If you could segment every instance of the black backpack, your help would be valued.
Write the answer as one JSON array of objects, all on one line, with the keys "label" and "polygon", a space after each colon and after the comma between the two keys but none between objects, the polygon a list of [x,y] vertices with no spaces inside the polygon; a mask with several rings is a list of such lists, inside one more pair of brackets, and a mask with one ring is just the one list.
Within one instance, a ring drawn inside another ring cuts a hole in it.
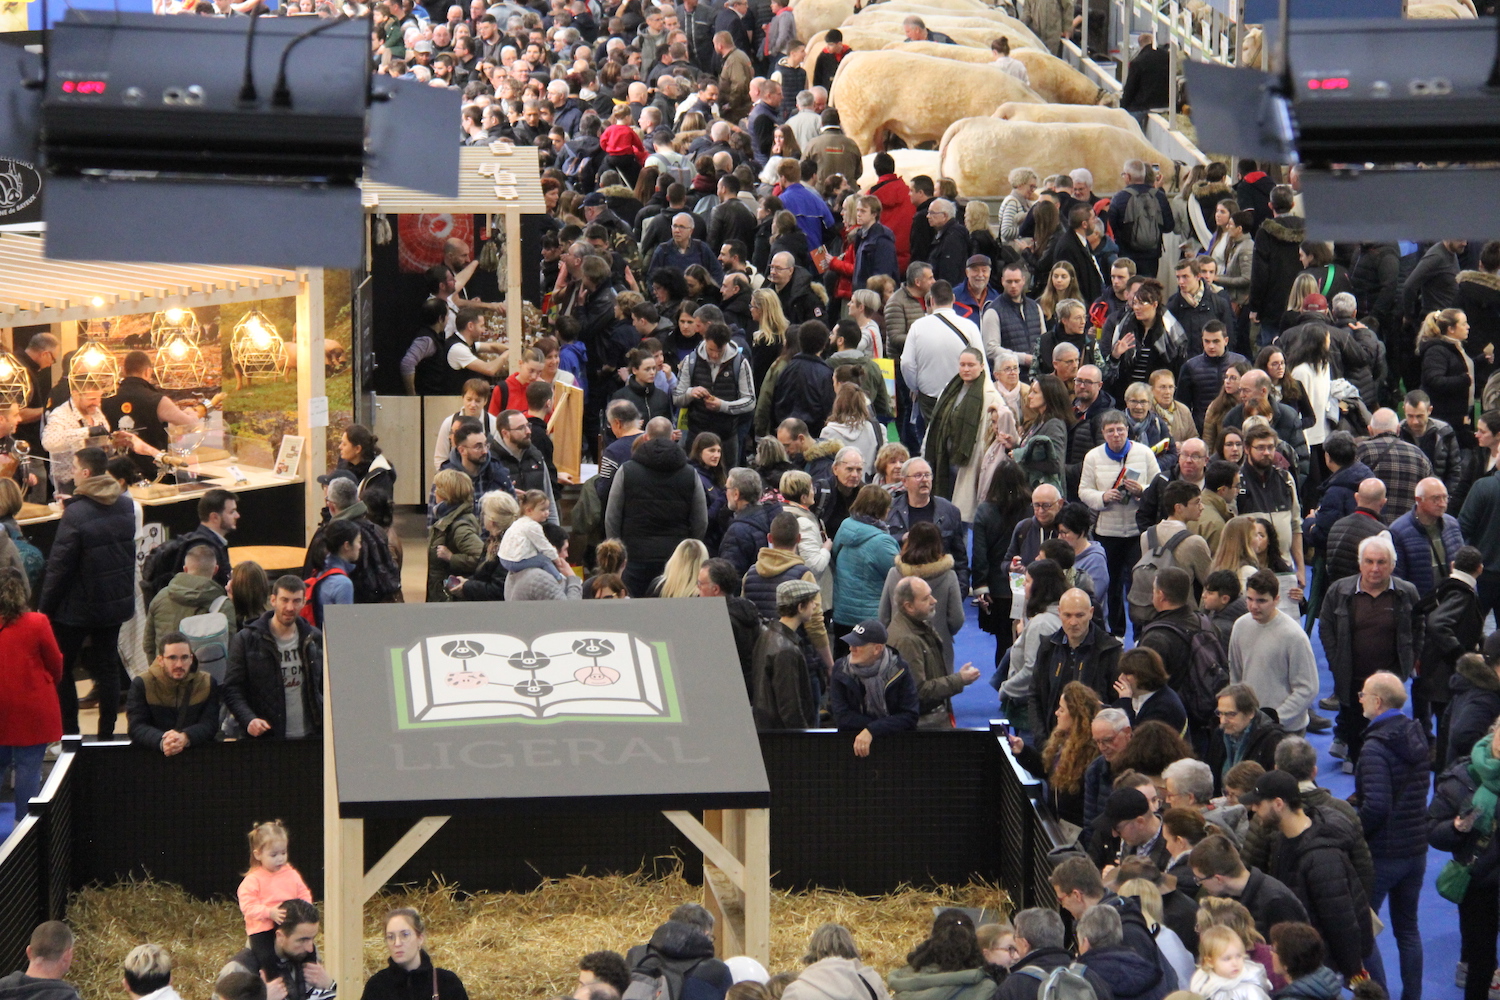
[{"label": "black backpack", "polygon": [[149,607],[154,596],[169,585],[176,574],[182,570],[189,541],[186,535],[172,538],[151,551],[142,563],[140,585],[146,607]]},{"label": "black backpack", "polygon": [[1122,222],[1128,232],[1115,234],[1121,239],[1123,249],[1133,252],[1147,254],[1160,252],[1164,218],[1155,189],[1146,191],[1132,191],[1121,215]]},{"label": "black backpack", "polygon": [[1217,724],[1216,714],[1218,693],[1231,682],[1224,647],[1215,628],[1200,616],[1200,629],[1190,629],[1177,622],[1167,621],[1150,622],[1141,633],[1141,638],[1153,629],[1167,629],[1186,642],[1189,650],[1187,670],[1178,693],[1185,707],[1191,728],[1211,728]]}]

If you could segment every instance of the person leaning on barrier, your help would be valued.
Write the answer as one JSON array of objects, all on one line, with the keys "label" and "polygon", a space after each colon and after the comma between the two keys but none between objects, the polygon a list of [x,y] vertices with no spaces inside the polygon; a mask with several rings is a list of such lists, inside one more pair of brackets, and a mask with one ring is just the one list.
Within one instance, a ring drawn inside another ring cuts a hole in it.
[{"label": "person leaning on barrier", "polygon": [[170,953],[161,945],[148,943],[134,947],[128,954],[123,964],[123,983],[132,1000],[180,1000],[180,996],[172,986],[172,962]]},{"label": "person leaning on barrier", "polygon": [[25,971],[16,971],[0,979],[0,996],[8,1000],[79,1000],[79,995],[74,987],[63,979],[72,964],[74,956],[74,935],[68,925],[60,921],[48,921],[36,926],[26,948],[27,966]]},{"label": "person leaning on barrier", "polygon": [[133,679],[127,698],[127,719],[132,743],[170,757],[190,748],[214,742],[219,730],[221,697],[218,683],[212,676],[200,670],[188,638],[182,632],[172,631],[160,637],[158,655],[145,674]]}]

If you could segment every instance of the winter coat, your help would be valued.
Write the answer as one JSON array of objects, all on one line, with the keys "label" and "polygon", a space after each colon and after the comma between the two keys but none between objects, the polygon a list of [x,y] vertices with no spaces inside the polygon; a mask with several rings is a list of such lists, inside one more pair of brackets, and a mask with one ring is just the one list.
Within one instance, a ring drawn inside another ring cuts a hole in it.
[{"label": "winter coat", "polygon": [[[953,557],[953,569],[960,587],[966,589],[969,585],[968,544],[967,533],[958,508],[946,499],[933,495],[929,501],[935,508],[932,521],[938,528],[943,538],[945,551]],[[910,526],[910,496],[903,492],[894,497],[887,521],[891,534],[899,539],[904,538]]]},{"label": "winter coat", "polygon": [[1475,390],[1473,375],[1461,349],[1446,339],[1434,338],[1423,342],[1420,351],[1421,367],[1420,388],[1432,398],[1432,417],[1445,421],[1457,430],[1472,427],[1473,421],[1471,415]]},{"label": "winter coat", "polygon": [[1257,314],[1263,326],[1278,326],[1292,292],[1292,284],[1302,270],[1302,262],[1296,252],[1307,237],[1307,223],[1296,215],[1283,215],[1264,221],[1255,234],[1255,250],[1250,272],[1250,296],[1247,302],[1251,312]]},{"label": "winter coat", "polygon": [[[1278,723],[1273,721],[1263,708],[1257,711],[1241,760],[1254,760],[1268,771],[1275,769],[1275,749],[1286,736],[1286,730]],[[1204,758],[1213,773],[1216,793],[1221,792],[1224,772],[1228,770],[1228,749],[1222,731],[1216,730],[1210,734],[1208,750]]]},{"label": "winter coat", "polygon": [[961,693],[966,685],[945,660],[944,644],[931,620],[915,620],[900,607],[892,607],[887,641],[900,655],[911,670],[919,701],[918,729],[947,729],[953,727],[951,698]]},{"label": "winter coat", "polygon": [[1040,642],[1031,674],[1031,722],[1033,734],[1039,743],[1044,742],[1055,724],[1054,713],[1067,683],[1076,679],[1094,691],[1106,705],[1113,703],[1113,687],[1118,675],[1118,662],[1124,647],[1121,641],[1107,632],[1096,622],[1092,622],[1081,646],[1081,657],[1075,668],[1068,664],[1070,650],[1068,636],[1061,628]]},{"label": "winter coat", "polygon": [[1307,911],[1309,921],[1323,936],[1331,966],[1350,979],[1362,971],[1364,958],[1373,946],[1371,915],[1367,894],[1347,853],[1347,838],[1319,812],[1308,814],[1313,824],[1300,835],[1285,842],[1278,860],[1277,876],[1297,897]]},{"label": "winter coat", "polygon": [[879,275],[886,275],[899,280],[904,273],[899,270],[897,245],[893,231],[884,224],[877,222],[871,225],[867,233],[859,237],[859,230],[851,231],[851,243],[855,246],[854,263],[851,278],[852,290],[864,289],[869,278]]},{"label": "winter coat", "polygon": [[675,415],[671,395],[652,384],[642,384],[638,379],[631,377],[624,386],[614,392],[610,398],[611,402],[622,399],[632,402],[641,416],[642,426],[652,418],[660,416],[672,419]]},{"label": "winter coat", "polygon": [[1470,661],[1460,661],[1449,681],[1450,694],[1448,743],[1446,760],[1455,760],[1468,755],[1476,742],[1489,732],[1500,712],[1500,679],[1493,668],[1485,664],[1475,664]]},{"label": "winter coat", "polygon": [[209,612],[214,601],[227,596],[226,589],[211,579],[180,571],[172,580],[168,587],[156,594],[148,608],[143,631],[143,645],[148,661],[155,658],[159,652],[157,645],[160,637],[177,630],[184,618]]},{"label": "winter coat", "polygon": [[1216,283],[1222,288],[1235,307],[1243,307],[1248,300],[1253,266],[1253,258],[1255,245],[1253,237],[1247,233],[1238,241],[1227,247],[1224,264]]},{"label": "winter coat", "polygon": [[887,715],[878,719],[863,714],[864,693],[860,679],[849,672],[847,657],[835,662],[831,681],[830,706],[834,725],[842,732],[858,732],[867,729],[876,737],[914,730],[919,716],[919,703],[913,678],[909,668],[893,649],[890,654],[897,658],[897,670],[888,682],[886,689]]},{"label": "winter coat", "polygon": [[55,687],[62,677],[62,656],[50,625],[44,614],[24,612],[0,631],[0,689],[5,690],[5,697],[0,699],[0,746],[22,747],[54,742],[62,738],[61,714]]},{"label": "winter coat", "polygon": [[1007,601],[1009,594],[1009,560],[1007,556],[1018,525],[1028,519],[1029,507],[1020,507],[1010,516],[993,504],[986,501],[979,505],[974,515],[971,575],[973,595],[988,593],[996,600]]},{"label": "winter coat", "polygon": [[879,616],[884,582],[899,553],[899,544],[882,522],[874,521],[862,515],[853,515],[844,519],[837,530],[832,551],[834,584],[833,605],[835,621],[849,626]]},{"label": "winter coat", "polygon": [[1180,289],[1166,301],[1166,308],[1185,330],[1189,353],[1202,352],[1202,329],[1211,321],[1217,320],[1225,325],[1226,330],[1234,330],[1235,319],[1228,295],[1217,293],[1203,284],[1198,302],[1194,304],[1190,303]]},{"label": "winter coat", "polygon": [[[1500,877],[1500,837],[1492,837],[1483,851],[1479,850],[1483,835],[1477,825],[1466,832],[1458,831],[1453,824],[1454,819],[1473,808],[1473,796],[1478,787],[1469,771],[1469,756],[1465,754],[1456,759],[1437,779],[1435,791],[1426,813],[1425,825],[1427,840],[1431,847],[1448,852],[1463,863],[1472,863],[1470,888],[1494,888]],[[1495,814],[1500,820],[1500,805]]]},{"label": "winter coat", "polygon": [[[209,683],[206,696],[198,703],[190,703],[185,685],[175,685],[177,699],[175,704],[154,704],[148,696],[148,675],[133,678],[126,697],[126,712],[130,738],[133,745],[160,752],[161,742],[168,731],[175,730],[187,735],[189,748],[214,742],[219,730],[221,699],[221,687],[211,675],[207,677]],[[199,671],[195,662],[189,677]]]},{"label": "winter coat", "polygon": [[[1347,801],[1316,785],[1309,787],[1304,782],[1301,787],[1304,809],[1320,811],[1326,821],[1343,825],[1350,845],[1349,856],[1367,893],[1373,889],[1375,877],[1374,863],[1366,840],[1361,832],[1361,823],[1357,809]],[[1282,837],[1279,828],[1269,828],[1259,822],[1249,822],[1240,845],[1241,860],[1248,867],[1267,868],[1273,863],[1280,848]]]},{"label": "winter coat", "polygon": [[1343,980],[1339,974],[1326,966],[1320,966],[1315,972],[1291,982],[1272,993],[1272,1000],[1339,1000],[1343,991]]},{"label": "winter coat", "polygon": [[79,1000],[79,994],[71,984],[61,979],[31,977],[20,971],[16,971],[0,979],[0,997],[4,1000]]},{"label": "winter coat", "polygon": [[1373,536],[1386,529],[1375,512],[1361,508],[1337,521],[1329,530],[1324,548],[1325,556],[1326,579],[1329,584],[1359,572],[1358,546],[1365,539]]},{"label": "winter coat", "polygon": [[1461,509],[1462,496],[1458,494],[1464,474],[1464,459],[1453,426],[1447,422],[1433,418],[1429,420],[1426,432],[1418,439],[1404,420],[1399,431],[1400,439],[1420,448],[1433,466],[1433,476],[1442,480],[1452,496],[1456,496],[1455,507]]},{"label": "winter coat", "polygon": [[[223,701],[245,730],[256,717],[270,723],[271,729],[260,736],[241,738],[269,740],[286,738],[286,700],[277,640],[269,627],[273,612],[269,611],[231,637],[223,693]],[[323,656],[322,633],[300,617],[295,620],[298,631],[303,671],[302,697],[304,718],[311,734],[320,733],[323,715]]]},{"label": "winter coat", "polygon": [[1361,243],[1350,271],[1359,315],[1373,317],[1377,322],[1381,336],[1394,336],[1400,298],[1400,250],[1396,243]]},{"label": "winter coat", "polygon": [[829,956],[809,965],[800,972],[795,980],[788,984],[783,994],[783,1000],[890,1000],[885,984],[878,972],[856,959]]},{"label": "winter coat", "polygon": [[625,958],[630,971],[667,978],[672,1000],[722,1000],[732,983],[732,976],[727,966],[715,956],[713,942],[698,927],[677,921],[668,921],[654,931],[648,944],[632,947]]},{"label": "winter coat", "polygon": [[698,473],[689,466],[686,454],[678,443],[668,438],[643,441],[615,474],[606,508],[606,536],[623,539],[632,558],[648,562],[669,560],[679,543],[688,538],[702,538],[707,528],[706,502]]},{"label": "winter coat", "polygon": [[1361,482],[1374,475],[1370,468],[1357,460],[1350,465],[1339,470],[1324,480],[1322,499],[1314,515],[1307,519],[1304,526],[1304,544],[1322,549],[1327,541],[1328,533],[1337,521],[1353,513],[1356,508],[1355,495]]},{"label": "winter coat", "polygon": [[908,330],[913,323],[927,314],[925,302],[912,294],[904,283],[891,296],[886,304],[884,312],[887,354],[898,362],[903,351]]},{"label": "winter coat", "polygon": [[[1354,676],[1351,601],[1359,588],[1360,578],[1357,574],[1331,583],[1325,593],[1319,618],[1321,642],[1340,702],[1347,705],[1355,704],[1358,693],[1351,682]],[[1390,585],[1394,592],[1395,604],[1396,644],[1402,678],[1411,676],[1416,655],[1422,648],[1425,624],[1414,612],[1420,599],[1415,588],[1409,581],[1393,576]]]},{"label": "winter coat", "polygon": [[1500,351],[1500,275],[1479,271],[1460,271],[1457,280],[1457,292],[1452,305],[1464,311],[1470,326],[1469,335],[1465,342],[1465,348],[1479,365],[1479,359],[1486,344],[1494,344]]},{"label": "winter coat", "polygon": [[1116,1000],[1162,1000],[1169,992],[1161,968],[1122,945],[1108,948],[1091,948],[1077,960],[1108,983]]},{"label": "winter coat", "polygon": [[77,482],[73,497],[67,500],[50,550],[38,610],[54,623],[82,628],[108,627],[129,621],[135,614],[137,568],[135,550],[136,514],[134,503],[113,477],[102,475]]},{"label": "winter coat", "polygon": [[[1070,953],[1060,947],[1043,947],[1035,950],[1021,957],[1012,967],[1012,972],[1000,986],[995,1000],[1037,1000],[1045,975],[1056,969],[1073,964],[1076,960]],[[1085,967],[1085,977],[1094,988],[1097,1000],[1113,1000],[1113,993],[1107,981],[1092,969]],[[1034,968],[1045,974],[1040,978],[1029,973],[1020,975],[1019,969]]]},{"label": "winter coat", "polygon": [[386,966],[366,980],[361,1000],[468,1000],[468,995],[460,978],[453,972],[440,968],[435,971],[429,954],[423,949],[418,969],[407,971],[388,958]]},{"label": "winter coat", "polygon": [[1460,272],[1460,265],[1456,254],[1440,242],[1434,244],[1426,251],[1403,283],[1401,293],[1403,314],[1411,318],[1419,325],[1423,317],[1430,312],[1450,307],[1457,295],[1457,277]]},{"label": "winter coat", "polygon": [[1202,429],[1209,407],[1222,392],[1224,373],[1230,365],[1247,360],[1240,355],[1227,350],[1221,357],[1212,358],[1200,353],[1194,355],[1182,364],[1177,380],[1176,399],[1191,407],[1195,424]]},{"label": "winter coat", "polygon": [[[441,514],[429,529],[426,601],[432,603],[448,601],[444,582],[448,575],[469,576],[484,559],[484,545],[480,533],[479,524],[469,506],[461,506]],[[446,560],[440,558],[435,551],[440,544],[450,549],[451,557]]]},{"label": "winter coat", "polygon": [[909,242],[912,220],[915,209],[911,201],[910,190],[905,180],[896,174],[887,174],[877,179],[867,193],[876,197],[881,205],[880,223],[891,231],[894,239],[898,272],[903,280],[910,257],[910,246]]},{"label": "winter coat", "polygon": [[1198,969],[1190,981],[1190,988],[1193,993],[1208,1000],[1268,1000],[1267,988],[1269,984],[1265,977],[1265,970],[1247,962],[1240,976],[1234,979],[1229,979],[1208,970]]},{"label": "winter coat", "polygon": [[751,702],[757,730],[792,730],[813,728],[818,722],[818,706],[800,636],[779,619],[770,621],[757,640],[751,659]]},{"label": "winter coat", "polygon": [[933,269],[933,275],[936,280],[947,280],[955,289],[966,281],[965,263],[968,257],[968,233],[961,219],[954,218],[933,235],[933,242],[927,258]]},{"label": "winter coat", "polygon": [[1423,855],[1427,848],[1423,819],[1427,804],[1428,776],[1430,772],[1429,747],[1423,726],[1411,717],[1392,712],[1373,721],[1365,731],[1355,773],[1361,824],[1373,858],[1398,859]]},{"label": "winter coat", "polygon": [[765,546],[771,522],[782,510],[781,504],[776,502],[752,504],[738,511],[726,530],[717,555],[729,560],[742,577],[756,561],[761,548]]},{"label": "winter coat", "polygon": [[[909,576],[919,577],[929,584],[937,601],[937,605],[930,623],[943,647],[943,661],[947,673],[952,673],[954,666],[954,634],[963,628],[965,617],[963,607],[963,587],[953,571],[953,558],[946,554],[933,563],[909,564],[898,556],[893,566],[888,570],[879,602],[879,620],[888,625],[892,622],[896,609],[894,590],[902,578]],[[922,678],[914,678],[919,684]]]},{"label": "winter coat", "polygon": [[1105,503],[1104,494],[1111,489],[1122,470],[1134,470],[1143,488],[1159,475],[1160,469],[1152,450],[1135,442],[1130,442],[1123,462],[1117,462],[1108,455],[1104,443],[1089,451],[1083,460],[1078,492],[1079,499],[1092,510],[1099,513],[1094,530],[1097,536],[1121,538],[1134,537],[1139,534],[1135,519],[1140,494],[1127,494],[1128,500]]},{"label": "winter coat", "polygon": [[[1104,362],[1102,369],[1103,388],[1118,399],[1123,399],[1127,389],[1135,380],[1133,376],[1136,354],[1142,345],[1149,343],[1155,349],[1155,362],[1152,366],[1153,370],[1163,368],[1178,370],[1193,352],[1193,344],[1181,323],[1163,306],[1158,311],[1157,319],[1150,331],[1143,330],[1140,321],[1131,313],[1127,313],[1113,331],[1106,330],[1100,341],[1100,353]],[[1116,358],[1112,354],[1114,343],[1124,338],[1128,334],[1133,334],[1137,344]],[[1198,345],[1201,351],[1201,336]]]},{"label": "winter coat", "polygon": [[1281,881],[1256,868],[1250,867],[1246,886],[1237,899],[1250,911],[1257,930],[1264,938],[1269,938],[1270,930],[1275,924],[1283,922],[1307,922],[1308,917],[1306,909],[1296,895]]},{"label": "winter coat", "polygon": [[1326,324],[1334,333],[1334,343],[1342,360],[1342,377],[1355,386],[1365,407],[1373,412],[1379,405],[1378,389],[1387,369],[1387,358],[1385,345],[1371,328],[1363,324],[1355,324],[1351,321],[1335,319]]},{"label": "winter coat", "polygon": [[[1439,582],[1432,576],[1432,545],[1426,530],[1417,519],[1417,511],[1413,508],[1391,522],[1391,540],[1396,544],[1396,575],[1411,582],[1419,598],[1425,597],[1432,592]],[[1442,546],[1447,555],[1445,562],[1451,563],[1464,543],[1463,532],[1459,530],[1457,518],[1450,514],[1443,514]]]},{"label": "winter coat", "polygon": [[997,992],[996,985],[983,968],[971,969],[954,972],[941,972],[934,966],[915,971],[907,967],[889,973],[888,982],[892,1000],[994,1000]]},{"label": "winter coat", "polygon": [[790,358],[777,376],[772,401],[772,421],[776,426],[789,417],[797,417],[806,423],[812,436],[820,435],[834,402],[832,371],[825,361],[815,355],[800,353]]},{"label": "winter coat", "polygon": [[[356,603],[385,603],[401,600],[401,562],[391,550],[390,534],[368,518],[366,505],[361,501],[331,516],[328,521],[349,520],[359,529],[362,541],[360,555],[351,576]],[[304,579],[317,575],[324,567],[327,554],[325,536],[327,521],[315,533],[307,549],[307,555],[301,572]],[[509,477],[502,467],[500,471],[508,485]],[[497,463],[489,462],[486,468]]]}]

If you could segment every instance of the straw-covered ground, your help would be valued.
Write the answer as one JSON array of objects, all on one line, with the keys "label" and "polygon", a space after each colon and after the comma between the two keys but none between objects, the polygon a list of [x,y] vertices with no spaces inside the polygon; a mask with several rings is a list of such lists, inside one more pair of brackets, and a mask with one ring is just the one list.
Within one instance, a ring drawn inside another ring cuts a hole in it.
[{"label": "straw-covered ground", "polygon": [[[520,1000],[567,995],[576,983],[576,960],[586,952],[607,948],[622,952],[647,938],[675,904],[701,898],[701,890],[676,875],[654,880],[638,876],[579,876],[548,883],[529,893],[463,893],[444,885],[390,892],[367,907],[364,949],[368,973],[386,962],[380,918],[395,906],[415,906],[428,921],[428,943],[437,963],[460,974],[474,1000]],[[146,881],[85,890],[73,899],[68,918],[78,937],[75,962],[69,976],[86,1000],[119,1000],[121,961],[131,947],[150,940],[167,946],[174,958],[174,986],[186,1000],[207,1000],[220,966],[244,944],[243,921],[233,900],[199,901],[172,884]],[[906,889],[873,899],[835,891],[775,892],[772,900],[772,972],[797,970],[811,931],[830,920],[851,928],[867,962],[884,973],[903,966],[906,953],[926,936],[935,906],[954,905],[1010,911],[1005,892],[990,884],[925,890]]]}]

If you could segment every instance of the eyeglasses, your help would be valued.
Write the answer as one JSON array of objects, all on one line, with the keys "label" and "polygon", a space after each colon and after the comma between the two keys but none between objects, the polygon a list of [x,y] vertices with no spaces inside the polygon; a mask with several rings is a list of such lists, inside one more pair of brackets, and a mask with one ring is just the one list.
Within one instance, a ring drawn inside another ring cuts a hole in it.
[{"label": "eyeglasses", "polygon": [[1035,510],[1044,511],[1060,505],[1062,501],[1057,501],[1055,502],[1033,502],[1031,506]]},{"label": "eyeglasses", "polygon": [[1075,377],[1074,382],[1075,386],[1093,386],[1102,385],[1102,381],[1098,380],[1093,380]]},{"label": "eyeglasses", "polygon": [[1241,713],[1237,711],[1222,711],[1216,710],[1214,714],[1218,719],[1225,719],[1238,717]]},{"label": "eyeglasses", "polygon": [[908,474],[906,478],[920,481],[931,480],[934,475],[930,472],[925,473],[916,473]]}]

